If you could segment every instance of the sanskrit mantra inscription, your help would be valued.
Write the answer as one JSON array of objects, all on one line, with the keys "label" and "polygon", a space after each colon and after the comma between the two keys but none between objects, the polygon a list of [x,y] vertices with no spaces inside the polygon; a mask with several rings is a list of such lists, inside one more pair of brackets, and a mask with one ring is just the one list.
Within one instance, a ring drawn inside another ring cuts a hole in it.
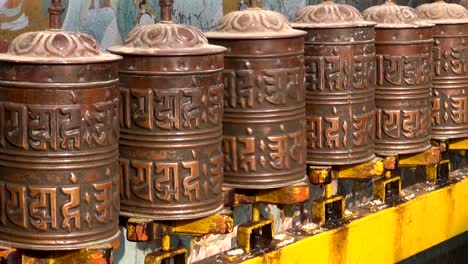
[{"label": "sanskrit mantra inscription", "polygon": [[121,99],[121,103],[120,124],[122,128],[141,128],[147,130],[183,130],[199,128],[205,126],[220,125],[222,121],[223,109],[223,84],[215,84],[208,87],[181,88],[179,89],[138,89],[121,87],[120,91]]},{"label": "sanskrit mantra inscription", "polygon": [[401,139],[402,136],[408,139],[415,139],[423,136],[427,136],[429,132],[430,122],[430,115],[428,107],[424,107],[414,110],[377,110],[377,128],[376,139],[382,139],[388,137],[394,139]]},{"label": "sanskrit mantra inscription", "polygon": [[0,147],[4,148],[9,147],[26,150],[45,151],[62,151],[77,150],[96,146],[107,146],[117,143],[118,133],[118,98],[110,101],[96,103],[86,110],[80,104],[70,105],[40,105],[22,104],[7,102],[0,102]]},{"label": "sanskrit mantra inscription", "polygon": [[161,204],[166,204],[185,201],[192,202],[198,202],[215,197],[221,193],[222,183],[222,174],[223,158],[221,154],[210,156],[207,162],[198,159],[195,149],[193,152],[193,160],[177,161],[171,162],[165,161],[132,160],[120,158],[121,178],[121,196],[124,201],[131,198]]},{"label": "sanskrit mantra inscription", "polygon": [[431,82],[431,65],[432,58],[430,54],[416,54],[418,55],[406,56],[401,56],[379,55],[376,56],[377,64],[377,84],[380,85],[415,85],[429,83]]},{"label": "sanskrit mantra inscription", "polygon": [[[232,70],[226,69],[224,72],[225,88],[225,108],[255,108],[260,106],[258,105],[276,106],[291,105],[291,102],[302,102],[304,99],[304,90],[302,82],[304,74],[302,66],[297,68],[274,69],[260,70],[252,69]],[[247,66],[250,63],[246,62]]]},{"label": "sanskrit mantra inscription", "polygon": [[331,149],[329,150],[352,147],[350,145],[357,147],[365,146],[372,142],[369,140],[372,139],[375,130],[374,111],[362,113],[363,114],[353,114],[351,125],[347,119],[337,114],[337,110],[333,109],[334,116],[309,116],[307,119],[307,147],[313,149]]},{"label": "sanskrit mantra inscription", "polygon": [[86,230],[94,226],[107,224],[115,221],[115,217],[118,212],[118,206],[115,208],[113,203],[117,189],[117,184],[110,179],[109,181],[96,183],[85,185],[72,184],[59,187],[49,187],[12,183],[0,182],[0,225],[10,227],[12,224],[19,228],[45,231],[70,232],[73,230]]},{"label": "sanskrit mantra inscription", "polygon": [[459,125],[468,124],[468,96],[453,96],[445,100],[438,97],[432,97],[432,124],[437,127],[446,123],[452,123]]},{"label": "sanskrit mantra inscription", "polygon": [[447,74],[454,75],[463,75],[468,73],[468,47],[462,46],[444,48],[440,46],[436,45],[433,49],[434,67],[434,72],[435,76],[443,76]]},{"label": "sanskrit mantra inscription", "polygon": [[243,136],[224,136],[223,141],[223,150],[225,158],[224,170],[227,172],[254,172],[263,171],[267,169],[279,170],[290,169],[297,165],[304,164],[305,158],[305,138],[304,131],[301,129],[295,132],[278,134],[274,135],[269,135],[265,137],[257,137],[252,134],[254,130],[247,128],[249,135]]},{"label": "sanskrit mantra inscription", "polygon": [[305,60],[307,72],[306,79],[306,86],[309,91],[313,91],[322,92],[326,91],[330,92],[335,91],[339,91],[351,89],[367,89],[374,80],[374,55],[356,55],[351,59],[343,58],[338,51],[334,49],[331,56],[306,56]]}]

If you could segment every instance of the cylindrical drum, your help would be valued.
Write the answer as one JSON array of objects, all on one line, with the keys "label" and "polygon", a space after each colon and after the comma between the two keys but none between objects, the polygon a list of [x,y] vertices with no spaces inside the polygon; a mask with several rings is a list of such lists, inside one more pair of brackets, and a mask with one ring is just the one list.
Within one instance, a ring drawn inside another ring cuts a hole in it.
[{"label": "cylindrical drum", "polygon": [[434,40],[433,53],[433,65],[432,113],[432,138],[440,140],[460,138],[464,138],[468,137],[468,11],[463,6],[455,4],[448,4],[442,1],[438,1],[431,4],[425,4],[415,8],[420,18],[436,25],[433,29]]},{"label": "cylindrical drum", "polygon": [[376,130],[375,153],[386,156],[401,154],[416,153],[424,151],[431,147],[430,139],[432,68],[432,49],[433,41],[431,24],[422,23],[413,8],[397,5],[391,0],[387,0],[385,4],[369,8],[362,13],[367,21],[377,22],[376,29],[376,56],[377,84],[375,92],[376,116]]},{"label": "cylindrical drum", "polygon": [[307,163],[317,165],[342,165],[362,163],[374,159],[375,124],[374,120],[375,108],[374,100],[375,66],[374,23],[364,21],[358,10],[348,5],[336,4],[332,1],[325,1],[318,5],[308,6],[299,11],[293,27],[307,31],[305,42],[306,90]]},{"label": "cylindrical drum", "polygon": [[129,35],[124,46],[110,48],[111,52],[123,55],[124,59],[120,68],[120,92],[121,104],[120,123],[121,215],[159,220],[190,219],[211,215],[222,209],[221,189],[223,182],[223,158],[221,149],[223,102],[223,54],[226,48],[210,45],[200,30],[189,26],[168,23],[170,12],[164,12],[172,6],[172,1],[160,1],[163,10],[162,23],[137,27]]},{"label": "cylindrical drum", "polygon": [[101,53],[96,41],[86,34],[75,33],[53,30],[49,31],[25,33],[14,40],[9,47],[8,53],[0,55],[0,245],[24,249],[47,250],[59,250],[83,248],[115,239],[119,233],[118,222],[119,205],[118,152],[118,66],[119,56]]},{"label": "cylindrical drum", "polygon": [[287,18],[278,13],[260,9],[260,1],[252,0],[248,9],[230,13],[223,18],[216,28],[216,32],[207,33],[210,43],[227,47],[228,51],[225,57],[225,91],[224,98],[225,112],[223,121],[224,131],[223,147],[224,157],[225,186],[246,189],[263,189],[284,187],[305,179],[305,142],[304,65],[303,44],[305,32],[292,29],[288,23]]}]

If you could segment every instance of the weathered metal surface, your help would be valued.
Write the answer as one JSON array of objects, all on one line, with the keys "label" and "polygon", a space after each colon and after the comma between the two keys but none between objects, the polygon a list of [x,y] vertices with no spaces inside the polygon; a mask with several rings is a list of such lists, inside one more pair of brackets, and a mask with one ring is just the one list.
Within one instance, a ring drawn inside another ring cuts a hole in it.
[{"label": "weathered metal surface", "polygon": [[[101,53],[96,41],[86,34],[66,32],[54,29],[47,31],[25,33],[16,38],[9,47],[8,53],[0,55],[0,245],[10,247],[39,250],[60,250],[81,248],[115,239],[119,235],[118,222],[119,201],[118,192],[118,66],[119,56]],[[53,1],[51,8],[51,27],[60,27],[60,14],[63,10],[59,1]]]},{"label": "weathered metal surface", "polygon": [[387,0],[385,4],[367,9],[362,13],[366,20],[378,23],[376,27],[376,40],[377,82],[375,98],[376,110],[376,130],[375,153],[386,156],[421,152],[430,148],[431,103],[430,105],[432,80],[432,25],[420,22],[414,9],[408,7],[396,5],[392,0]]},{"label": "weathered metal surface", "polygon": [[336,4],[332,1],[326,1],[319,5],[305,7],[298,14],[293,27],[307,31],[305,51],[306,77],[307,162],[314,165],[341,165],[362,163],[373,159],[375,131],[374,115],[375,111],[374,98],[375,68],[374,23],[365,22],[359,12],[351,6]]},{"label": "weathered metal surface", "polygon": [[468,138],[464,138],[466,139],[455,140],[451,142],[450,142],[449,146],[449,150],[454,150],[467,151],[468,149]]},{"label": "weathered metal surface", "polygon": [[159,220],[190,219],[203,217],[216,213],[222,208],[221,191],[223,180],[221,143],[223,104],[223,47],[209,45],[203,34],[197,28],[170,23],[173,0],[161,0],[161,23],[138,27],[131,32],[124,46],[109,48],[111,52],[123,55],[124,59],[120,68],[120,90],[121,106],[120,123],[121,215],[131,217]]},{"label": "weathered metal surface", "polygon": [[436,25],[433,29],[434,41],[433,53],[434,67],[432,98],[432,138],[441,140],[445,139],[466,138],[468,134],[468,52],[468,11],[463,6],[455,4],[448,4],[443,1],[438,1],[434,3],[422,5],[416,8],[417,12],[421,18]]},{"label": "weathered metal surface", "polygon": [[303,180],[305,175],[305,134],[304,111],[304,77],[303,32],[292,29],[284,16],[276,12],[259,9],[261,1],[255,0],[247,10],[232,12],[222,19],[214,32],[207,33],[210,43],[227,47],[224,76],[225,80],[225,109],[223,122],[224,134],[223,145],[225,182],[226,186],[245,189],[264,189],[284,187]]},{"label": "weathered metal surface", "polygon": [[435,147],[432,148],[428,150],[417,154],[411,155],[403,155],[399,156],[398,163],[399,166],[411,166],[426,165],[430,165],[437,164],[441,159],[441,152],[439,148]]},{"label": "weathered metal surface", "polygon": [[127,229],[127,239],[131,241],[140,242],[147,242],[169,235],[180,234],[196,236],[200,236],[208,234],[225,234],[233,232],[233,226],[234,226],[232,217],[224,215],[216,214],[204,218],[193,220],[187,220],[167,221],[155,223],[152,219],[143,219],[129,218],[126,225]]},{"label": "weathered metal surface", "polygon": [[305,202],[309,199],[310,195],[309,184],[305,181],[293,185],[281,188],[276,189],[258,190],[239,190],[224,188],[223,189],[225,196],[224,202],[226,206],[232,207],[236,207],[242,204],[265,203],[279,205],[292,205],[301,203]]},{"label": "weathered metal surface", "polygon": [[383,175],[384,171],[384,163],[383,159],[379,158],[375,158],[372,160],[361,164],[342,166],[337,167],[333,174],[333,178],[342,179],[366,179],[378,177]]},{"label": "weathered metal surface", "polygon": [[[290,236],[294,238],[291,244],[273,244],[268,248],[237,255],[237,259],[245,263],[309,263],[312,258],[315,263],[395,263],[421,252],[458,235],[468,231],[468,211],[465,203],[468,186],[467,171],[460,172],[453,182],[443,187],[436,187],[431,184],[422,183],[404,190],[402,203],[394,207],[389,207],[380,203],[372,202],[348,209],[356,215],[348,219],[343,225],[336,228],[329,229],[310,224],[284,233],[286,237]],[[231,251],[204,260],[199,263],[221,263]]]}]

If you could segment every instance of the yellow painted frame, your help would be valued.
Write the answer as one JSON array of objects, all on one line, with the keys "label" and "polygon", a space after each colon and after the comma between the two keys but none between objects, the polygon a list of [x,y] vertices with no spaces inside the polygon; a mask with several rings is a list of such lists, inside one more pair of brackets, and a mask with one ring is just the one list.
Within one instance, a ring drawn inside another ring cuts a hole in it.
[{"label": "yellow painted frame", "polygon": [[405,259],[458,235],[468,231],[468,178],[464,180],[437,190],[424,194],[400,205],[377,212],[353,221],[345,226],[318,234],[314,236],[300,238],[297,242],[257,257],[241,262],[248,264],[270,263],[315,263],[394,263]]}]

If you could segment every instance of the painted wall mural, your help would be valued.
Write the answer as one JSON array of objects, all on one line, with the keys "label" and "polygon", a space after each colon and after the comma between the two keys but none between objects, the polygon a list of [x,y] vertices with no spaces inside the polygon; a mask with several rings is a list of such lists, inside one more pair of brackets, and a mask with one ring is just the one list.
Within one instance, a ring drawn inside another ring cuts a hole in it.
[{"label": "painted wall mural", "polygon": [[[159,7],[158,0],[62,0],[66,9],[63,26],[64,30],[85,32],[96,38],[104,49],[114,45],[122,44],[129,32],[137,25],[150,24],[159,20]],[[19,34],[29,31],[43,30],[48,27],[47,9],[51,0],[0,0],[0,51],[5,50],[7,43]],[[223,15],[223,11],[230,11],[241,8],[247,8],[246,0],[180,0],[175,2],[174,11],[174,22],[192,25],[200,28],[205,31],[211,30]],[[278,11],[286,15],[290,20],[294,19],[297,11],[307,4],[316,4],[322,0],[264,0],[264,8]],[[351,4],[362,10],[372,5],[383,3],[385,0],[336,0],[337,2]],[[398,0],[397,3],[415,6],[431,0],[412,0],[408,1]],[[457,0],[450,0],[447,2],[457,2]]]}]

